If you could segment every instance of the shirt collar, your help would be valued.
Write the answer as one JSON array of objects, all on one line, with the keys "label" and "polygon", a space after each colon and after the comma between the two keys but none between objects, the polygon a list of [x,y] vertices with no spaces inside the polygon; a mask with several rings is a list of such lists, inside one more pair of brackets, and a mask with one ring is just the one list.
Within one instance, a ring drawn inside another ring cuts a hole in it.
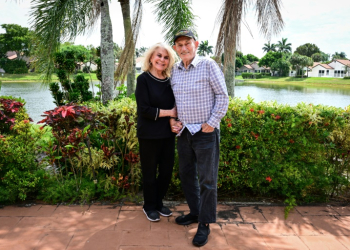
[{"label": "shirt collar", "polygon": [[[190,64],[189,67],[192,65],[194,67],[196,67],[201,60],[199,56],[197,55],[196,55]],[[185,69],[183,62],[184,61],[181,61],[178,66],[179,69]]]}]

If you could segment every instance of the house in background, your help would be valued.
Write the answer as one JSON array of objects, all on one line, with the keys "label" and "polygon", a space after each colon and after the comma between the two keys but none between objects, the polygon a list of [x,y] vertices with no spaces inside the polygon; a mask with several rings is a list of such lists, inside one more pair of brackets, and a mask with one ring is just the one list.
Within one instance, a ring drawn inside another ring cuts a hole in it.
[{"label": "house in background", "polygon": [[250,65],[244,65],[242,66],[238,69],[239,74],[240,73],[254,73],[254,68]]},{"label": "house in background", "polygon": [[136,71],[137,73],[141,73],[142,71],[142,65],[144,61],[145,58],[143,57],[140,57],[136,58]]},{"label": "house in background", "polygon": [[350,60],[344,59],[336,59],[331,62],[331,63],[327,64],[334,69],[334,75],[331,77],[341,77],[350,76],[350,69],[349,71],[350,65]]},{"label": "house in background", "polygon": [[319,62],[314,62],[314,64],[312,67],[308,67],[309,72],[308,75],[310,77],[334,77],[334,68],[327,64],[323,64]]},{"label": "house in background", "polygon": [[258,61],[256,61],[250,64],[250,66],[254,69],[254,73],[270,73],[270,68],[268,67],[262,66],[261,68],[258,64]]},{"label": "house in background", "polygon": [[270,68],[262,66],[262,67],[259,66],[257,61],[254,62],[248,65],[243,65],[242,67],[238,68],[238,72],[241,73],[271,73],[271,72]]},{"label": "house in background", "polygon": [[88,62],[85,63],[81,65],[81,70],[83,70],[85,66],[86,67],[90,67],[91,72],[92,71],[96,71],[97,69],[97,64],[93,62],[92,63]]},{"label": "house in background", "polygon": [[[5,53],[6,57],[10,60],[14,60],[17,59],[17,55],[15,51],[9,51]],[[25,61],[28,68],[30,67],[30,65],[33,61],[32,59],[26,56],[22,56],[20,59]],[[0,73],[5,73],[4,69],[0,68]]]}]

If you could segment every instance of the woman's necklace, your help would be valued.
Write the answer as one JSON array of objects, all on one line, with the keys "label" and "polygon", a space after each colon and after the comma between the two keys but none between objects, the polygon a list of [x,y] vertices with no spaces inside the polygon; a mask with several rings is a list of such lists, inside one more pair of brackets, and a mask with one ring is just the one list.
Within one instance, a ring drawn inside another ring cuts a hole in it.
[{"label": "woman's necklace", "polygon": [[167,77],[163,80],[161,80],[152,75],[148,70],[147,73],[148,73],[150,77],[159,82],[164,82],[168,81],[169,78]]}]

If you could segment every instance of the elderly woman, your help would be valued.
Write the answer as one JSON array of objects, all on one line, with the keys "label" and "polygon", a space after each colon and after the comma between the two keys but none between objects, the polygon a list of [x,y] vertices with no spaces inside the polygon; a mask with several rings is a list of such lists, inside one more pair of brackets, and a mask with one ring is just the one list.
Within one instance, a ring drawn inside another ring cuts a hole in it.
[{"label": "elderly woman", "polygon": [[137,125],[137,134],[139,142],[140,157],[143,177],[143,187],[144,203],[143,210],[149,221],[160,221],[160,215],[165,216],[173,215],[169,208],[163,206],[162,200],[166,193],[171,180],[174,161],[175,135],[171,130],[169,123],[169,119],[177,117],[177,113],[175,105],[175,100],[170,83],[170,74],[172,66],[175,63],[176,55],[170,47],[161,43],[157,43],[148,50],[145,54],[144,64],[142,68],[144,72],[138,76],[136,89],[135,93],[136,97],[138,118]]}]

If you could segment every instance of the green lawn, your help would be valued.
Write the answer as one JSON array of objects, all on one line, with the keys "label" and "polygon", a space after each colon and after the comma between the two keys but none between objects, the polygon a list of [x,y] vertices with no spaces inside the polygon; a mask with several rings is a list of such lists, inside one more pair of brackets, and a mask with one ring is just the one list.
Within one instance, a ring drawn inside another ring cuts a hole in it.
[{"label": "green lawn", "polygon": [[[269,76],[271,77],[265,77],[258,79],[244,79],[245,82],[258,82],[265,83],[263,82],[270,83],[278,83],[291,84],[295,83],[302,84],[312,84],[333,85],[350,85],[350,79],[336,78],[315,77],[305,78],[284,77],[275,77]],[[243,79],[242,76],[237,76],[236,79]]]},{"label": "green lawn", "polygon": [[[30,73],[26,74],[0,74],[0,81],[7,82],[13,81],[14,82],[34,82],[36,81],[41,82],[40,75],[41,74],[35,73]],[[91,76],[92,80],[97,80],[96,74],[95,73],[91,73]],[[57,76],[53,74],[52,79],[54,81],[58,80]],[[89,74],[84,73],[82,74],[86,77],[85,78],[91,79],[90,78]]]}]

